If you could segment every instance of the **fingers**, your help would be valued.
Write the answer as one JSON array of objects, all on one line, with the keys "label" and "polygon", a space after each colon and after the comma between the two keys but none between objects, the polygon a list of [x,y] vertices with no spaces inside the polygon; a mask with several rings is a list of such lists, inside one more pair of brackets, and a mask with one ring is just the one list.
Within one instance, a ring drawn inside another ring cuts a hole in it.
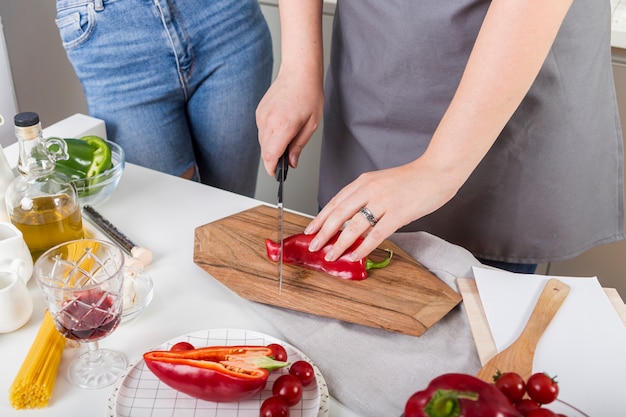
[{"label": "fingers", "polygon": [[[365,257],[380,245],[389,234],[393,233],[393,226],[388,225],[381,217],[373,227],[371,221],[358,210],[346,222],[338,222],[334,219],[342,217],[335,212],[331,218],[328,218],[311,243],[309,250],[314,251],[320,250],[333,235],[345,224],[337,240],[326,254],[325,260],[333,262],[338,259],[344,252],[350,248],[359,237],[364,236],[363,242],[350,254],[350,258],[355,261],[359,260]],[[306,232],[310,231],[308,228]]]},{"label": "fingers", "polygon": [[[347,250],[351,247],[356,240],[361,236],[365,237],[364,241],[350,254],[350,258],[354,261],[364,258],[380,244],[384,239],[376,226],[373,227],[369,221],[358,211],[348,222],[334,245],[327,255],[325,260],[332,261],[337,259]],[[380,236],[380,240],[376,238]]]},{"label": "fingers", "polygon": [[394,223],[384,220],[385,208],[374,201],[366,198],[362,188],[357,180],[343,189],[330,201],[310,223],[305,230],[305,234],[316,234],[309,247],[310,252],[320,250],[340,229],[341,232],[337,240],[325,256],[326,261],[333,261],[339,258],[346,250],[350,248],[359,237],[364,236],[364,241],[351,253],[351,258],[356,261],[366,256],[372,251],[389,235],[394,232]]},{"label": "fingers", "polygon": [[321,107],[323,95],[319,94],[304,95],[302,98],[299,93],[302,88],[288,77],[279,77],[272,85],[259,104],[256,111],[256,116],[258,131],[258,136],[264,168],[270,176],[274,176],[278,160],[283,154],[285,149],[289,148],[289,165],[293,168],[297,167],[299,156],[318,126],[321,115]]},{"label": "fingers", "polygon": [[[261,149],[261,156],[265,169],[270,176],[274,176],[279,158],[283,155],[289,144],[297,133],[298,129],[289,127],[295,124],[279,115],[283,113],[277,115],[274,111],[267,113],[266,107],[259,106],[257,113],[258,138]],[[298,156],[295,156],[296,161]]]},{"label": "fingers", "polygon": [[261,154],[263,163],[267,173],[271,176],[276,176],[276,169],[278,161],[284,152],[284,150],[288,147],[289,139],[288,135],[277,136],[277,135],[266,141],[267,145],[261,145]]},{"label": "fingers", "polygon": [[301,132],[294,137],[291,136],[289,132],[284,131],[275,134],[265,141],[265,146],[261,145],[262,151],[262,158],[264,166],[269,175],[274,176],[275,174],[278,161],[283,154],[284,150],[288,148],[289,152],[288,163],[291,168],[296,168],[298,164],[299,158],[309,138]]},{"label": "fingers", "polygon": [[[364,173],[337,193],[309,224],[304,233],[316,235],[308,249],[314,252],[324,247],[331,238],[341,229],[340,235],[325,256],[326,261],[336,261],[348,248],[352,251],[351,258],[356,261],[365,257],[380,245],[383,241],[400,227],[427,213],[420,201],[406,191],[412,189],[420,189],[420,185],[412,184],[410,180],[421,177],[410,170],[402,167],[397,167],[391,169]],[[350,248],[359,237],[365,238],[356,248]],[[428,178],[426,184],[431,182]]]}]

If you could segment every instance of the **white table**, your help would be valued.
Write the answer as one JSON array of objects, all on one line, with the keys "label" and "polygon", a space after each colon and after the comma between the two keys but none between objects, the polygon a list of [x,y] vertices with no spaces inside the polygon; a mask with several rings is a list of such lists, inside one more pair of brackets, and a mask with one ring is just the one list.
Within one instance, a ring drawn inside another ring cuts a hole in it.
[{"label": "white table", "polygon": [[[193,263],[194,228],[260,204],[259,201],[133,165],[128,163],[118,187],[109,200],[96,208],[99,212],[139,245],[151,249],[155,259],[146,269],[154,281],[154,299],[142,315],[130,322],[124,323],[111,335],[100,342],[101,347],[109,347],[123,352],[131,364],[147,350],[179,335],[194,331],[215,328],[232,328],[253,330],[281,338],[280,330],[257,316],[247,300],[242,299]],[[43,297],[32,278],[28,285],[35,304],[33,316],[25,326],[12,333],[0,335],[0,416],[44,416],[48,417],[105,416],[108,399],[113,387],[96,390],[83,390],[71,386],[66,378],[67,364],[79,349],[65,349],[51,402],[47,408],[32,410],[14,410],[8,402],[8,390],[40,326],[44,310]],[[329,417],[355,417],[354,413],[331,398]],[[17,156],[17,144],[4,149],[10,163],[14,166]]]}]

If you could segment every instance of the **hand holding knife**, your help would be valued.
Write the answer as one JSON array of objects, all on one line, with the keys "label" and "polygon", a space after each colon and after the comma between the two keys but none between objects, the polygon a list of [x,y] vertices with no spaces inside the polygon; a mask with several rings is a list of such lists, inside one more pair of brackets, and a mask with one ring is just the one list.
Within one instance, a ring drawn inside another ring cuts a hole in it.
[{"label": "hand holding knife", "polygon": [[283,192],[283,186],[286,179],[289,166],[288,153],[288,149],[286,149],[282,156],[279,159],[276,169],[276,179],[279,183],[278,190],[278,236],[280,243],[279,266],[279,295],[282,290],[283,255],[284,241],[284,215]]}]

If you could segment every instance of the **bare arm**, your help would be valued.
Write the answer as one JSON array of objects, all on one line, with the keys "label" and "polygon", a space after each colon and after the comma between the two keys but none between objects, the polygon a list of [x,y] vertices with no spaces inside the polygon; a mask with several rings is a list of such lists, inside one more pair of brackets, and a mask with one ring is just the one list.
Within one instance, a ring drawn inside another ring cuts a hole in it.
[{"label": "bare arm", "polygon": [[265,95],[257,108],[256,115],[263,162],[268,173],[274,175],[276,163],[289,144],[290,158],[290,165],[295,167],[302,150],[318,126],[322,114],[323,98],[323,49],[321,22],[322,12],[322,0],[280,0],[279,5],[281,36],[281,51],[282,59],[277,78]]},{"label": "bare arm", "polygon": [[[493,0],[489,8],[456,93],[433,136],[431,142],[424,155],[411,163],[387,170],[365,173],[338,193],[308,226],[306,233],[319,233],[309,249],[317,251],[347,220],[351,220],[327,257],[330,261],[338,258],[359,236],[369,231],[364,241],[353,253],[353,259],[360,259],[368,254],[399,228],[438,209],[453,197],[488,151],[532,85],[552,45],[572,0]],[[368,221],[357,211],[364,206],[368,207],[380,221],[371,230]]]}]

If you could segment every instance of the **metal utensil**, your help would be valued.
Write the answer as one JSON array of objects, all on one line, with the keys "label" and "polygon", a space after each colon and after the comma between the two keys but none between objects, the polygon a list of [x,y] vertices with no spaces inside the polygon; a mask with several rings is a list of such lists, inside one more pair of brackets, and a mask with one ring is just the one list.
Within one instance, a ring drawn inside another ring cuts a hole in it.
[{"label": "metal utensil", "polygon": [[475,376],[487,382],[493,382],[493,377],[498,371],[505,372],[516,372],[526,380],[531,376],[534,355],[538,341],[569,293],[570,287],[565,283],[553,278],[546,283],[525,327],[519,336],[512,344],[489,360]]},{"label": "metal utensil", "polygon": [[88,220],[104,233],[118,245],[128,254],[133,258],[138,260],[142,263],[142,268],[145,267],[151,263],[153,256],[152,251],[137,245],[133,242],[124,234],[120,231],[110,222],[106,219],[90,205],[83,205],[83,214],[87,220]]},{"label": "metal utensil", "polygon": [[282,291],[283,261],[284,235],[284,215],[283,190],[284,182],[286,179],[289,166],[288,159],[288,150],[287,148],[279,160],[276,169],[276,179],[279,183],[278,190],[278,236],[280,243],[280,250],[278,267],[279,269],[279,295]]}]

